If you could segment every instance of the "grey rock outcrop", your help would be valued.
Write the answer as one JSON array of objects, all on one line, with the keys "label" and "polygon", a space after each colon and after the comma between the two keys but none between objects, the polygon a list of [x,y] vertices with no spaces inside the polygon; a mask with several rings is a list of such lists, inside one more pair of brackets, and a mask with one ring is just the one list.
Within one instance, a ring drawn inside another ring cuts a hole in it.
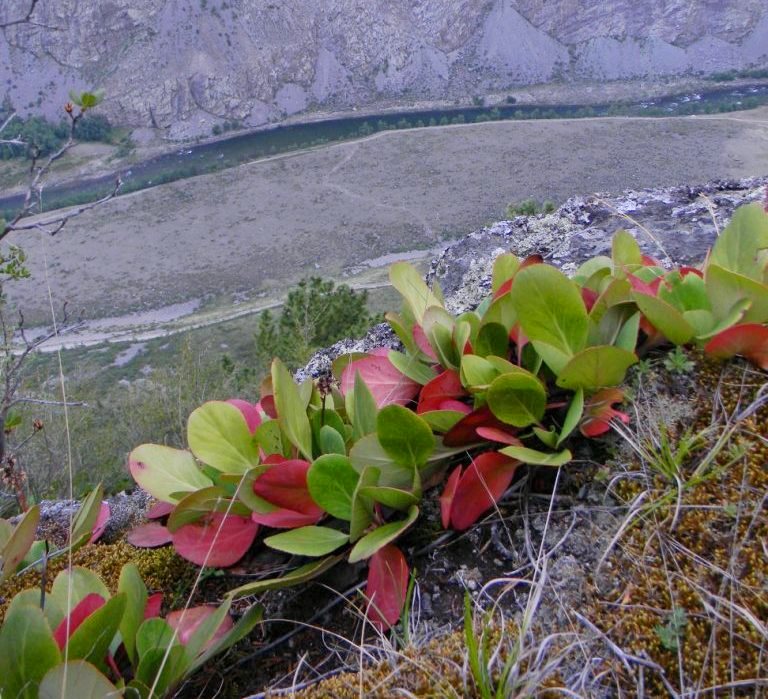
[{"label": "grey rock outcrop", "polygon": [[[172,137],[210,134],[213,125],[232,118],[254,127],[312,107],[343,108],[393,98],[451,99],[553,80],[648,78],[717,71],[765,64],[768,60],[768,8],[762,0],[708,0],[692,3],[685,0],[586,3],[573,0],[302,0],[253,3],[249,0],[112,0],[103,3],[74,0],[38,0],[32,22],[10,26],[0,36],[0,77],[5,91],[18,110],[59,109],[69,88],[104,87],[109,97],[102,110],[112,118],[135,127],[161,127]],[[7,0],[0,8],[0,22],[24,16],[31,0]]]},{"label": "grey rock outcrop", "polygon": [[[552,214],[528,217],[522,216],[475,231],[450,246],[432,262],[426,279],[429,284],[439,283],[450,311],[457,313],[474,308],[490,293],[492,263],[499,254],[510,251],[522,257],[538,254],[567,273],[575,271],[579,264],[596,255],[610,254],[613,234],[620,229],[627,230],[635,236],[644,252],[665,264],[699,264],[721,230],[727,224],[736,208],[748,202],[768,200],[768,177],[756,177],[742,180],[711,182],[703,185],[627,191],[616,195],[606,194],[571,198]],[[299,380],[329,372],[332,360],[344,353],[367,351],[380,347],[398,347],[398,339],[384,323],[375,327],[361,340],[343,340],[317,353],[306,367],[297,373]]]}]

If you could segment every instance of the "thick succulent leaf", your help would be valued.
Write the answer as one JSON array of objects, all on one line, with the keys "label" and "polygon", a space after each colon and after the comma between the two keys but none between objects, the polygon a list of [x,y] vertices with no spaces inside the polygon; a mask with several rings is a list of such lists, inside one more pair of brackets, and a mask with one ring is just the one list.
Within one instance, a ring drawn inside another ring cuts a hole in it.
[{"label": "thick succulent leaf", "polygon": [[477,433],[478,427],[495,427],[506,431],[509,427],[493,416],[490,409],[487,405],[479,408],[463,418],[444,436],[443,441],[444,445],[448,447],[462,447],[481,442],[485,439]]},{"label": "thick succulent leaf", "polygon": [[504,423],[519,427],[524,427],[539,422],[543,416],[546,406],[547,397],[545,388],[536,376],[522,369],[501,375],[492,382],[486,396],[488,405],[494,416]]},{"label": "thick succulent leaf", "polygon": [[416,397],[420,389],[420,385],[395,368],[386,356],[372,354],[350,363],[343,371],[341,375],[341,390],[343,395],[354,389],[355,378],[358,371],[373,396],[379,408],[392,404],[405,405]]},{"label": "thick succulent leaf", "polygon": [[307,415],[305,402],[291,374],[279,359],[274,359],[272,365],[272,380],[274,388],[275,403],[281,427],[291,442],[305,458],[312,460],[312,437],[310,424]]},{"label": "thick succulent leaf", "polygon": [[[420,417],[424,420],[435,433],[448,433],[463,417],[471,412],[471,408],[462,403],[462,410],[443,409],[441,410],[436,410],[420,413]],[[450,404],[453,402],[446,402]]]},{"label": "thick succulent leaf", "polygon": [[377,434],[379,443],[388,456],[397,464],[408,467],[418,467],[426,463],[435,446],[435,440],[430,427],[424,420],[410,410],[397,405],[389,405],[381,410],[377,417]]},{"label": "thick succulent leaf", "polygon": [[347,521],[351,520],[352,498],[360,477],[358,473],[353,467],[348,457],[340,455],[326,455],[318,458],[312,465],[307,473],[307,486],[312,499],[324,510],[333,516]]},{"label": "thick succulent leaf", "polygon": [[190,452],[160,445],[144,444],[133,450],[129,457],[129,467],[132,476],[139,486],[160,501],[175,503],[181,498],[172,496],[175,493],[188,492],[213,485],[212,481],[198,468],[194,458]]},{"label": "thick succulent leaf", "polygon": [[362,488],[378,485],[380,472],[378,468],[367,467],[362,470],[356,489],[353,494],[351,510],[350,529],[350,541],[353,543],[359,539],[365,532],[373,520],[374,504],[372,500],[361,493]]},{"label": "thick succulent leaf", "polygon": [[204,605],[170,612],[165,619],[168,625],[176,632],[178,641],[187,648],[190,657],[194,658],[215,642],[226,635],[233,628],[234,624],[231,617],[228,613],[232,601],[227,601],[219,607]]},{"label": "thick succulent leaf", "polygon": [[281,428],[278,419],[272,419],[264,422],[258,427],[254,435],[254,440],[259,449],[267,456],[276,454],[283,456],[288,456],[293,448],[292,445]]},{"label": "thick succulent leaf", "polygon": [[409,571],[407,563],[403,554],[396,546],[390,544],[378,550],[369,560],[369,571],[365,594],[368,601],[367,614],[368,620],[380,630],[385,630],[397,623],[404,607],[408,588]]},{"label": "thick succulent leaf", "polygon": [[118,583],[118,592],[125,594],[126,600],[125,610],[119,625],[119,630],[126,652],[131,663],[135,665],[137,658],[135,650],[135,640],[138,629],[145,617],[147,609],[148,592],[135,563],[128,563],[122,567]]},{"label": "thick succulent leaf", "polygon": [[699,274],[691,273],[684,273],[679,269],[666,274],[658,290],[658,297],[666,301],[681,311],[706,310],[712,310],[708,299],[704,279]]},{"label": "thick succulent leaf", "polygon": [[496,257],[493,267],[492,276],[492,291],[494,294],[499,291],[502,285],[513,278],[520,267],[520,261],[518,257],[511,253],[505,253]]},{"label": "thick succulent leaf", "polygon": [[405,520],[393,522],[381,526],[375,529],[358,540],[351,552],[348,559],[350,563],[355,563],[370,558],[374,553],[395,540],[415,522],[419,514],[419,508],[414,505],[409,510],[407,518]]},{"label": "thick succulent leaf", "polygon": [[105,599],[109,599],[111,595],[105,584],[97,574],[90,570],[79,566],[75,566],[71,569],[66,569],[60,572],[56,577],[48,597],[55,601],[56,609],[61,611],[60,616],[46,615],[52,628],[56,628],[64,617],[66,610],[72,609],[90,594],[95,593]]},{"label": "thick succulent leaf", "polygon": [[386,355],[390,362],[397,370],[413,381],[422,386],[432,380],[435,376],[435,372],[433,368],[412,355],[406,355],[396,351],[392,350]]},{"label": "thick succulent leaf", "polygon": [[76,605],[74,607],[69,615],[62,620],[53,632],[54,639],[58,645],[59,649],[63,651],[70,637],[91,614],[102,607],[106,604],[106,599],[100,595],[95,593],[90,593]]},{"label": "thick succulent leaf", "polygon": [[653,296],[633,291],[632,297],[647,320],[673,344],[684,345],[694,337],[694,329],[684,318],[680,311],[667,302]]},{"label": "thick succulent leaf", "polygon": [[612,242],[612,261],[615,269],[620,269],[629,266],[637,266],[642,264],[642,253],[638,244],[634,237],[627,230],[620,230],[614,234]]},{"label": "thick succulent leaf", "polygon": [[471,393],[485,392],[491,383],[498,377],[500,372],[491,362],[484,358],[473,354],[465,354],[461,360],[460,373],[461,383]]},{"label": "thick succulent leaf", "polygon": [[[67,645],[69,658],[86,660],[107,672],[105,658],[118,631],[119,625],[125,610],[126,596],[120,592],[107,601],[104,605],[88,614],[71,634]],[[84,600],[75,609],[84,604]],[[66,620],[61,623],[66,625]]]},{"label": "thick succulent leaf", "polygon": [[478,356],[485,357],[489,355],[498,356],[506,356],[509,349],[509,332],[505,326],[500,323],[492,322],[487,322],[482,325],[474,342],[474,351]]},{"label": "thick succulent leaf", "polygon": [[34,542],[40,515],[39,506],[35,505],[27,511],[11,533],[0,552],[0,585],[14,573],[27,554]]},{"label": "thick succulent leaf", "polygon": [[610,419],[617,419],[628,425],[630,417],[619,411],[615,410],[612,406],[625,400],[623,392],[617,388],[607,388],[591,396],[585,403],[584,416],[579,429],[584,436],[592,438],[604,434],[610,430]]},{"label": "thick succulent leaf", "polygon": [[548,453],[520,446],[510,446],[501,450],[501,453],[526,464],[556,467],[560,467],[571,461],[572,457],[571,452],[567,449],[557,453]]},{"label": "thick succulent leaf", "polygon": [[764,278],[765,260],[760,258],[760,251],[768,249],[768,216],[760,203],[755,202],[741,207],[735,212],[728,226],[720,234],[710,254],[709,263],[761,282]]},{"label": "thick succulent leaf", "polygon": [[440,299],[428,288],[419,272],[411,264],[400,262],[390,266],[389,277],[392,284],[402,296],[408,308],[418,324],[422,326],[424,314],[430,306],[442,306]]},{"label": "thick succulent leaf", "polygon": [[314,557],[324,556],[334,551],[349,541],[349,536],[338,530],[327,527],[317,526],[305,526],[265,538],[264,543],[271,548],[295,555]]},{"label": "thick succulent leaf", "polygon": [[581,286],[586,286],[596,291],[598,290],[596,282],[610,274],[613,262],[611,258],[603,255],[594,257],[586,261],[578,268],[573,276],[573,280]]},{"label": "thick succulent leaf", "polygon": [[226,595],[232,599],[259,594],[265,591],[284,588],[305,583],[327,571],[343,559],[344,555],[334,555],[302,566],[281,577],[254,581],[229,591]]},{"label": "thick succulent leaf", "polygon": [[83,660],[73,660],[66,663],[62,663],[50,669],[45,675],[39,685],[39,699],[62,699],[62,697],[77,697],[77,699],[116,699],[124,695],[123,690],[117,688],[93,665]]},{"label": "thick succulent leaf", "polygon": [[[522,270],[516,275],[514,285],[511,292],[513,304],[517,313],[520,325],[526,336],[535,344],[542,343],[555,349],[557,353],[569,357],[579,352],[585,347],[588,330],[588,315],[578,287],[557,269],[547,265],[535,265]],[[551,367],[557,372],[557,367]]]},{"label": "thick succulent leaf", "polygon": [[139,627],[136,636],[136,650],[139,657],[143,657],[153,651],[158,650],[163,651],[171,645],[174,641],[174,631],[164,619],[154,617],[145,620]]},{"label": "thick succulent leaf", "polygon": [[229,399],[226,402],[236,407],[242,413],[251,434],[253,435],[262,422],[261,408],[260,404],[254,404],[244,400],[238,399]]},{"label": "thick succulent leaf", "polygon": [[329,455],[346,455],[346,446],[344,438],[335,428],[328,425],[323,425],[320,429],[318,442],[321,453]]},{"label": "thick succulent leaf", "polygon": [[569,406],[564,423],[559,436],[553,448],[558,448],[570,435],[578,425],[582,417],[584,410],[584,393],[583,389],[578,389],[575,393]]},{"label": "thick succulent leaf", "polygon": [[183,646],[176,644],[167,651],[159,648],[148,651],[142,655],[136,673],[135,679],[128,685],[132,687],[137,685],[155,689],[150,699],[161,699],[170,695],[172,690],[177,686],[190,667],[190,660]]},{"label": "thick succulent leaf", "polygon": [[126,536],[126,541],[134,546],[141,548],[152,548],[162,546],[172,542],[172,534],[167,527],[157,522],[149,522],[133,528]]},{"label": "thick succulent leaf", "polygon": [[723,331],[711,339],[704,348],[706,353],[718,358],[727,358],[737,355],[743,356],[764,370],[768,370],[768,327],[760,324],[740,324]]},{"label": "thick succulent leaf", "polygon": [[101,510],[103,491],[101,484],[98,484],[84,499],[73,520],[69,541],[70,545],[74,547],[78,547],[86,543],[91,537]]},{"label": "thick succulent leaf", "polygon": [[443,491],[439,498],[441,509],[441,520],[443,528],[447,529],[450,525],[452,507],[458,486],[461,479],[462,471],[460,466],[453,470],[447,480]]},{"label": "thick succulent leaf", "polygon": [[315,523],[323,516],[324,511],[312,498],[308,490],[307,479],[310,464],[302,460],[286,460],[279,463],[273,464],[253,482],[252,489],[255,495],[276,506],[276,510],[266,512],[259,510],[253,512],[252,517],[256,522],[273,527],[288,527],[303,526]]},{"label": "thick succulent leaf", "polygon": [[614,386],[622,383],[629,367],[638,361],[634,353],[618,347],[605,345],[601,346],[590,347],[576,354],[561,372],[557,380],[557,386],[575,391],[579,389],[591,392],[600,388]]},{"label": "thick succulent leaf", "polygon": [[228,402],[210,401],[193,411],[189,417],[187,430],[189,447],[194,455],[204,463],[223,473],[241,474],[259,463],[259,452],[252,435],[249,425],[243,412],[237,407]]},{"label": "thick succulent leaf", "polygon": [[467,396],[463,388],[459,376],[456,371],[446,370],[434,378],[424,386],[421,390],[417,407],[417,413],[421,414],[425,412],[443,409],[442,405],[444,401],[457,401]]},{"label": "thick succulent leaf", "polygon": [[424,316],[423,328],[430,345],[438,361],[444,369],[454,369],[458,367],[463,346],[458,346],[454,339],[454,332],[456,328],[456,324],[452,316],[441,307],[433,306],[428,308]]},{"label": "thick succulent leaf", "polygon": [[706,269],[706,283],[707,293],[715,316],[720,319],[728,315],[737,303],[745,299],[749,301],[750,305],[745,311],[741,321],[747,323],[761,323],[768,322],[768,284],[710,263]]},{"label": "thick succulent leaf", "polygon": [[61,654],[52,634],[50,627],[39,607],[26,603],[21,599],[14,599],[7,610],[0,632],[0,695],[22,699],[37,699],[39,684],[49,670],[61,662]]},{"label": "thick succulent leaf", "polygon": [[197,565],[212,567],[227,567],[237,562],[249,549],[258,531],[258,524],[250,518],[219,513],[212,513],[197,521],[183,526],[173,533],[173,544],[179,555]]},{"label": "thick succulent leaf", "polygon": [[213,512],[226,513],[249,518],[251,512],[243,503],[231,501],[226,490],[216,485],[193,492],[181,499],[172,512],[167,523],[167,528],[173,535],[180,527],[194,522]]},{"label": "thick succulent leaf", "polygon": [[356,442],[364,436],[376,432],[376,417],[378,410],[377,402],[367,385],[358,371],[355,371],[353,390],[347,392],[346,399],[346,406],[347,414],[353,425],[353,440]]},{"label": "thick succulent leaf", "polygon": [[420,497],[411,492],[400,489],[376,486],[367,486],[360,489],[359,494],[387,507],[398,510],[407,510],[413,505],[418,504]]},{"label": "thick succulent leaf", "polygon": [[520,463],[498,452],[484,452],[473,459],[469,466],[462,473],[450,504],[450,523],[453,528],[461,531],[471,526],[500,499],[509,486]]}]

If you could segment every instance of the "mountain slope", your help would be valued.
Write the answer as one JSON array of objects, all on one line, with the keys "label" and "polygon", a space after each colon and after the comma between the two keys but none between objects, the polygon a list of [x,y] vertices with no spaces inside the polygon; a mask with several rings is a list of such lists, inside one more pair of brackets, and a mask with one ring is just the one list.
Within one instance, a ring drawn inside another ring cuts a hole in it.
[{"label": "mountain slope", "polygon": [[[558,79],[621,79],[716,71],[768,63],[768,9],[763,0],[602,0],[586,3],[576,0],[254,0],[39,0],[31,24],[8,27],[0,41],[0,78],[15,106],[22,109],[58,104],[71,86],[103,86],[111,98],[105,108],[111,117],[135,126],[171,127],[171,135],[209,133],[214,122],[235,118],[255,126],[314,106],[347,107],[386,98],[418,95],[437,98],[465,97],[491,90]],[[22,16],[30,0],[7,0],[0,10],[0,20]]]}]

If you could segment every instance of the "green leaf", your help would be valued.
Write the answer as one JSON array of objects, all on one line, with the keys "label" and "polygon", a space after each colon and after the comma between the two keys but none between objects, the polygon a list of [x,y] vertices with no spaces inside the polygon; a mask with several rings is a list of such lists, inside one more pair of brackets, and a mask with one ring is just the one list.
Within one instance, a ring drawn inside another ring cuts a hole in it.
[{"label": "green leaf", "polygon": [[619,331],[613,344],[627,351],[632,352],[636,350],[641,316],[637,311],[628,318]]},{"label": "green leaf", "polygon": [[24,699],[37,699],[39,684],[49,670],[61,662],[61,655],[48,623],[39,607],[14,599],[7,610],[0,632],[0,696]]},{"label": "green leaf", "polygon": [[211,486],[213,482],[201,472],[190,452],[152,444],[143,444],[132,451],[129,457],[129,465],[132,476],[138,485],[157,499],[165,502],[174,503],[178,501],[179,497],[173,497],[172,493],[188,492]]},{"label": "green leaf", "polygon": [[613,236],[612,247],[612,261],[615,269],[623,267],[642,264],[642,253],[636,240],[630,233],[625,230],[620,230]]},{"label": "green leaf", "polygon": [[580,387],[575,393],[570,403],[562,429],[559,437],[556,443],[552,448],[559,448],[563,442],[567,439],[580,422],[584,408],[584,391]]},{"label": "green leaf", "polygon": [[324,425],[320,428],[319,439],[320,451],[324,454],[346,455],[346,446],[343,436],[335,429],[328,425]]},{"label": "green leaf", "polygon": [[9,537],[0,552],[0,585],[14,574],[18,566],[24,558],[34,542],[40,513],[39,506],[35,505],[26,512]]},{"label": "green leaf", "polygon": [[[578,287],[557,269],[547,265],[539,264],[523,269],[517,274],[511,293],[513,303],[523,331],[548,363],[558,355],[551,353],[548,359],[539,349],[539,343],[551,347],[567,359],[585,348],[588,330],[588,316]],[[549,365],[557,374],[561,367]],[[563,359],[557,359],[557,365]]]},{"label": "green leaf", "polygon": [[198,459],[221,472],[241,474],[259,463],[259,453],[244,416],[238,408],[229,403],[218,401],[209,401],[192,412],[188,420],[188,441],[190,449]]},{"label": "green leaf", "polygon": [[[60,572],[55,579],[49,597],[54,600],[58,608],[62,610],[72,609],[89,594],[94,593],[99,595],[106,600],[110,599],[110,594],[105,584],[97,574],[90,570],[80,566],[76,566],[71,569],[66,569]],[[61,618],[47,617],[51,624],[54,629],[64,619],[63,611]]]},{"label": "green leaf", "polygon": [[70,636],[67,647],[68,651],[68,657],[72,659],[82,659],[92,663],[104,671],[107,671],[105,659],[113,640],[116,635],[126,607],[126,594],[119,593],[110,599],[101,607],[90,614]]},{"label": "green leaf", "polygon": [[264,543],[271,548],[295,555],[314,557],[324,556],[334,551],[349,541],[348,535],[335,529],[319,526],[305,526],[268,537],[264,539]]},{"label": "green leaf", "polygon": [[711,310],[710,304],[707,297],[705,281],[696,274],[691,273],[684,276],[678,271],[673,271],[666,275],[658,290],[658,297],[668,302],[683,312],[693,310]]},{"label": "green leaf", "polygon": [[424,385],[436,377],[433,369],[415,357],[406,355],[396,351],[390,350],[387,356],[389,360],[396,369],[410,379],[421,385]]},{"label": "green leaf", "polygon": [[413,505],[419,504],[420,498],[412,493],[404,490],[393,488],[373,486],[368,486],[360,489],[360,494],[387,507],[398,510],[407,510]]},{"label": "green leaf", "polygon": [[403,466],[418,467],[425,463],[434,449],[435,441],[430,428],[428,424],[413,412],[399,405],[388,405],[381,410],[377,417],[377,436],[382,448],[391,458],[396,463]]},{"label": "green leaf", "polygon": [[588,348],[576,354],[561,372],[557,380],[557,386],[572,390],[582,389],[589,392],[605,387],[615,386],[622,382],[629,367],[638,361],[635,354],[619,347],[607,346],[597,346]]},{"label": "green leaf", "polygon": [[190,661],[184,648],[180,644],[176,644],[167,652],[163,649],[154,649],[141,656],[134,681],[147,687],[155,689],[151,699],[162,699],[181,681],[189,667]]},{"label": "green leaf", "polygon": [[573,281],[582,286],[587,287],[595,291],[600,291],[597,287],[593,285],[596,281],[610,275],[613,263],[611,258],[606,256],[596,256],[586,261],[580,266],[572,277]]},{"label": "green leaf", "polygon": [[3,549],[10,538],[13,532],[14,528],[9,521],[4,519],[0,519],[0,556],[2,556]]},{"label": "green leaf", "polygon": [[124,613],[120,622],[119,629],[129,660],[135,666],[137,658],[135,648],[137,631],[144,619],[146,604],[148,597],[147,589],[140,575],[136,564],[128,563],[122,567],[118,583],[118,592],[126,595],[126,604]]},{"label": "green leaf", "polygon": [[709,330],[699,333],[696,323],[697,322],[701,325],[703,330],[705,323],[698,319],[696,322],[688,321],[697,328],[697,339],[701,340],[708,339],[718,334],[731,326],[741,322],[745,312],[751,307],[751,301],[748,299],[741,299],[735,303],[733,307],[727,312],[720,322],[715,322],[714,316],[710,313],[712,324]]},{"label": "green leaf", "polygon": [[350,395],[351,411],[348,406],[347,411],[353,425],[353,440],[356,442],[364,436],[376,432],[376,419],[378,411],[376,400],[367,385],[362,378],[359,371],[356,371],[355,376],[354,388]]},{"label": "green leaf", "polygon": [[306,412],[306,406],[290,373],[279,359],[274,359],[272,366],[272,377],[276,407],[281,426],[291,442],[307,460],[312,461],[312,437],[310,424]]},{"label": "green leaf", "polygon": [[485,357],[489,355],[496,356],[506,356],[509,349],[509,333],[506,327],[499,323],[493,322],[489,322],[482,325],[477,336],[474,346],[474,353],[481,357]]},{"label": "green leaf", "polygon": [[307,485],[312,499],[324,510],[333,516],[347,521],[351,519],[352,498],[360,477],[358,473],[353,467],[349,458],[343,455],[330,454],[322,456],[314,461],[307,474]]},{"label": "green leaf", "polygon": [[367,559],[384,546],[390,543],[396,539],[414,523],[418,517],[419,511],[418,507],[414,505],[409,510],[407,518],[405,520],[394,522],[381,526],[364,536],[356,543],[351,552],[348,559],[350,563],[354,563]]},{"label": "green leaf", "polygon": [[136,650],[140,658],[155,650],[165,651],[174,641],[174,631],[166,621],[158,617],[154,617],[145,620],[139,627],[136,636]]},{"label": "green leaf", "polygon": [[455,323],[452,317],[441,307],[432,306],[425,312],[423,320],[423,330],[441,365],[445,368],[456,369],[460,361],[460,354],[454,342],[454,335]]},{"label": "green leaf", "polygon": [[505,253],[496,257],[493,267],[492,278],[492,292],[495,294],[504,283],[514,277],[520,266],[520,260],[513,253]]},{"label": "green leaf", "polygon": [[430,307],[434,306],[443,307],[440,299],[428,288],[419,272],[409,264],[402,261],[391,265],[389,272],[390,281],[402,296],[417,323],[422,324],[425,312]]},{"label": "green leaf", "polygon": [[735,212],[730,223],[719,236],[710,254],[709,263],[760,282],[764,281],[765,261],[760,256],[760,251],[768,248],[768,217],[760,203],[756,202],[741,207]]},{"label": "green leaf", "polygon": [[486,396],[489,408],[496,417],[503,422],[518,427],[525,427],[540,421],[543,416],[546,406],[546,391],[541,382],[533,375],[523,369],[518,369],[514,372],[504,374],[495,379],[490,386]]},{"label": "green leaf", "polygon": [[231,598],[227,598],[223,603],[218,606],[216,610],[201,622],[194,631],[185,646],[187,654],[190,659],[195,659],[202,653],[205,646],[209,643],[228,615],[230,610],[232,601]]},{"label": "green leaf", "polygon": [[745,276],[728,270],[713,264],[709,264],[706,270],[707,293],[714,313],[718,320],[726,318],[739,301],[748,300],[752,303],[744,314],[740,322],[747,323],[763,323],[768,322],[768,285]]},{"label": "green leaf", "polygon": [[183,526],[197,521],[212,512],[233,514],[248,517],[252,511],[241,502],[231,502],[227,492],[223,487],[212,486],[191,493],[180,500],[169,517],[167,527],[172,534]]},{"label": "green leaf", "polygon": [[281,429],[280,424],[278,420],[268,420],[260,424],[254,435],[254,442],[257,447],[261,447],[265,454],[279,454],[284,456],[288,456],[291,446]]},{"label": "green leaf", "polygon": [[447,410],[438,410],[436,411],[430,411],[420,414],[420,417],[429,425],[433,432],[442,433],[446,433],[458,422],[465,417],[465,413],[459,411]]},{"label": "green leaf", "polygon": [[652,325],[658,330],[671,342],[678,345],[683,345],[690,341],[694,334],[694,330],[677,309],[661,299],[633,291],[632,297],[641,311]]},{"label": "green leaf", "polygon": [[362,438],[350,449],[349,456],[352,466],[361,474],[366,467],[375,467],[380,473],[380,484],[393,487],[409,488],[412,482],[414,467],[398,465],[382,447],[376,434],[371,434]]},{"label": "green leaf", "polygon": [[378,485],[380,471],[376,468],[368,467],[362,470],[356,489],[353,494],[351,511],[350,530],[350,542],[356,542],[364,533],[373,520],[373,515],[374,509],[372,500],[361,493],[362,488]]},{"label": "green leaf", "polygon": [[515,446],[511,446],[500,450],[501,453],[527,464],[555,467],[560,467],[572,460],[572,453],[567,449],[557,453],[546,453],[524,447]]},{"label": "green leaf", "polygon": [[490,361],[482,357],[471,354],[466,354],[461,358],[460,378],[463,386],[473,393],[486,391],[491,383],[497,378],[500,372],[493,365]]},{"label": "green leaf", "polygon": [[39,687],[39,699],[62,699],[62,697],[77,697],[77,699],[116,699],[123,694],[94,666],[84,660],[74,660],[66,663],[62,663],[51,669],[46,673]]},{"label": "green leaf", "polygon": [[558,436],[556,431],[554,429],[546,430],[538,427],[534,427],[533,430],[538,439],[546,446],[553,449],[556,448]]},{"label": "green leaf", "polygon": [[194,660],[188,672],[192,672],[206,663],[215,656],[223,652],[246,637],[262,619],[263,615],[263,607],[256,605],[252,605],[226,635],[220,638]]},{"label": "green leaf", "polygon": [[324,573],[343,559],[344,555],[335,555],[304,565],[281,577],[251,582],[229,591],[226,596],[235,599],[246,596],[256,595],[268,590],[279,589],[304,583]]},{"label": "green leaf", "polygon": [[261,465],[251,469],[242,477],[238,476],[234,476],[232,480],[237,479],[236,485],[237,487],[236,497],[248,508],[253,512],[264,514],[276,511],[277,507],[263,498],[254,493],[253,489],[254,481],[272,466],[268,465]]},{"label": "green leaf", "polygon": [[90,539],[99,514],[103,497],[103,489],[100,483],[85,497],[73,521],[70,538],[70,545],[76,548],[84,544]]}]

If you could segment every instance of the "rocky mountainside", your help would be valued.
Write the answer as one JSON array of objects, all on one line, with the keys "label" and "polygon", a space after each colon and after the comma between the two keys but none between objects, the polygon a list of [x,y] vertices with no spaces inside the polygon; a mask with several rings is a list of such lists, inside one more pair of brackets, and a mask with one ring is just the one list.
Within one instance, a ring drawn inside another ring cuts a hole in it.
[{"label": "rocky mountainside", "polygon": [[[394,97],[453,98],[554,80],[612,80],[711,72],[768,63],[768,7],[763,0],[607,0],[595,3],[572,0],[283,0],[111,0],[96,3],[78,0],[38,0],[31,22],[6,27],[0,40],[0,76],[5,91],[18,109],[26,110],[59,104],[69,88],[104,87],[110,97],[105,109],[112,118],[136,126],[169,128],[171,136],[208,134],[216,122],[234,118],[248,125],[263,124],[311,107],[342,108]],[[4,0],[0,9],[0,23],[24,16],[33,0]]]}]

